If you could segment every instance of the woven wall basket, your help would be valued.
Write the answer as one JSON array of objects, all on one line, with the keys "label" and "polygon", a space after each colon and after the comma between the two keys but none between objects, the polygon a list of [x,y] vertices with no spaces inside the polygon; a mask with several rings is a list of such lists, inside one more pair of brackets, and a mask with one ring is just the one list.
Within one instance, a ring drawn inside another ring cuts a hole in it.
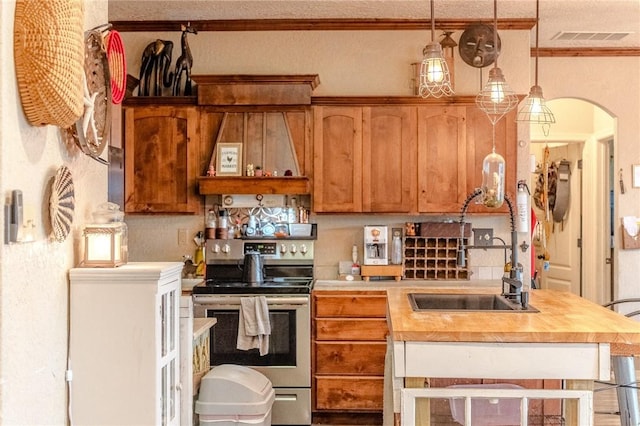
[{"label": "woven wall basket", "polygon": [[84,12],[82,0],[16,0],[14,31],[14,50],[17,81],[22,104],[27,119],[33,126],[53,125],[64,128],[73,124],[83,113],[84,35]]},{"label": "woven wall basket", "polygon": [[114,30],[109,30],[107,37],[107,55],[109,67],[109,72],[111,80],[111,91],[113,104],[120,104],[125,97],[127,80],[126,65],[126,61],[123,41],[119,33]]}]

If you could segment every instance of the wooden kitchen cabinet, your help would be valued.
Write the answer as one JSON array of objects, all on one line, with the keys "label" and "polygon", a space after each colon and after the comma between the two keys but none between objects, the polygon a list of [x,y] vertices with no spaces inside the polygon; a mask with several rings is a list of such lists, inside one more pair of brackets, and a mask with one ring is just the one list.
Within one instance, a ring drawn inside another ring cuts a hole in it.
[{"label": "wooden kitchen cabinet", "polygon": [[336,106],[322,106],[314,108],[314,212],[410,212],[415,204],[416,108],[397,106],[348,107]]},{"label": "wooden kitchen cabinet", "polygon": [[363,184],[362,167],[362,107],[340,107],[322,106],[314,108],[314,156],[313,211],[320,212],[350,213],[362,211],[362,188]]},{"label": "wooden kitchen cabinet", "polygon": [[418,201],[417,210],[422,213],[449,213],[459,211],[468,191],[466,178],[467,170],[466,110],[464,106],[425,106],[418,108],[418,153],[417,157]]},{"label": "wooden kitchen cabinet", "polygon": [[[314,106],[314,125],[313,210],[318,213],[409,213],[458,214],[467,196],[482,184],[482,161],[492,148],[492,126],[485,114],[477,108],[472,98],[460,97],[446,104],[433,102],[418,103],[414,99],[392,98],[318,98]],[[504,157],[507,165],[506,178],[507,194],[515,194],[517,158],[517,129],[514,110],[496,124],[496,152]],[[506,212],[506,205],[497,211],[471,203],[468,212]]]},{"label": "wooden kitchen cabinet", "polygon": [[196,189],[199,161],[199,130],[198,111],[195,106],[181,105],[130,105],[124,107],[125,145],[125,213],[199,214],[201,206],[201,198]]},{"label": "wooden kitchen cabinet", "polygon": [[417,121],[416,108],[401,106],[377,106],[363,108],[363,212],[410,212],[414,210],[416,195],[416,158],[417,138],[416,125]]},{"label": "wooden kitchen cabinet", "polygon": [[313,401],[314,413],[381,413],[383,408],[384,365],[386,349],[386,337],[388,333],[386,318],[386,293],[382,291],[327,291],[313,291]]}]

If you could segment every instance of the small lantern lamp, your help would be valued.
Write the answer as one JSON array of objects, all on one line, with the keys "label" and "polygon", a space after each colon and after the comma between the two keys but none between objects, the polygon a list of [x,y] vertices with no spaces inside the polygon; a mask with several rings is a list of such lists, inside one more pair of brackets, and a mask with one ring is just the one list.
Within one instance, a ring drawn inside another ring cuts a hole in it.
[{"label": "small lantern lamp", "polygon": [[116,267],[126,264],[128,259],[127,226],[123,221],[124,213],[120,212],[118,204],[106,203],[100,206],[98,211],[93,213],[95,224],[86,224],[84,231],[84,241],[85,245],[83,267]]},{"label": "small lantern lamp", "polygon": [[457,47],[457,44],[453,38],[451,37],[452,31],[444,31],[443,34],[443,38],[440,42],[443,51],[444,57],[449,69],[451,87],[454,88],[455,72],[455,60],[454,55],[455,47]]}]

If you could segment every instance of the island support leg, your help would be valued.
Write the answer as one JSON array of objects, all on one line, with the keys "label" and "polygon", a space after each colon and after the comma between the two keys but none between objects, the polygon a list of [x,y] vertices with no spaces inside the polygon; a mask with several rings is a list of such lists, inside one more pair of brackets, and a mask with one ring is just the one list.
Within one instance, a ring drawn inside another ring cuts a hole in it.
[{"label": "island support leg", "polygon": [[621,426],[627,426],[636,425],[640,424],[640,412],[638,398],[638,394],[634,358],[631,356],[612,356],[612,365],[615,377],[615,381],[618,386],[616,390],[620,416]]},{"label": "island support leg", "polygon": [[[573,399],[567,399],[565,402],[565,418],[567,426],[588,426],[579,424],[578,406],[579,404],[577,400]],[[587,380],[567,380],[565,385],[567,390],[584,390],[593,391],[594,386],[593,381]],[[593,405],[589,408],[593,413]],[[593,426],[593,419],[591,419],[591,426]]]},{"label": "island support leg", "polygon": [[[416,414],[415,423],[411,423],[406,419],[402,419],[402,425],[408,425],[412,424],[419,425],[431,425],[430,412],[430,398],[421,398],[415,400],[415,412]],[[404,380],[405,384],[405,388],[421,388],[430,387],[429,379],[425,378],[407,377]]]}]

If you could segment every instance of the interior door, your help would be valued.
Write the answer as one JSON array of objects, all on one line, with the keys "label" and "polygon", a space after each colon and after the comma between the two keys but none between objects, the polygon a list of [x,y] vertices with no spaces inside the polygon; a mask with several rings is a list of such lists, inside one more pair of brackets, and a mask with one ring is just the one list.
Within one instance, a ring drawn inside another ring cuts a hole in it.
[{"label": "interior door", "polygon": [[[582,158],[583,143],[571,143],[549,148],[549,161],[558,163],[562,160],[568,160],[570,164],[570,203],[563,222],[553,222],[553,215],[549,215],[549,225],[545,226],[544,221],[546,216],[545,212],[536,207],[536,216],[546,234],[546,248],[544,241],[538,241],[536,252],[539,256],[536,260],[536,269],[540,278],[540,287],[544,288],[568,291],[578,295],[582,294],[582,280],[581,271],[582,267],[581,238],[582,233],[581,212],[582,201],[581,192],[581,171],[578,165]],[[532,145],[532,152],[536,152],[536,163],[542,164],[545,144]],[[545,259],[539,259],[544,255],[545,249],[548,254],[548,263],[545,268]],[[537,235],[545,235],[541,231]]]}]

